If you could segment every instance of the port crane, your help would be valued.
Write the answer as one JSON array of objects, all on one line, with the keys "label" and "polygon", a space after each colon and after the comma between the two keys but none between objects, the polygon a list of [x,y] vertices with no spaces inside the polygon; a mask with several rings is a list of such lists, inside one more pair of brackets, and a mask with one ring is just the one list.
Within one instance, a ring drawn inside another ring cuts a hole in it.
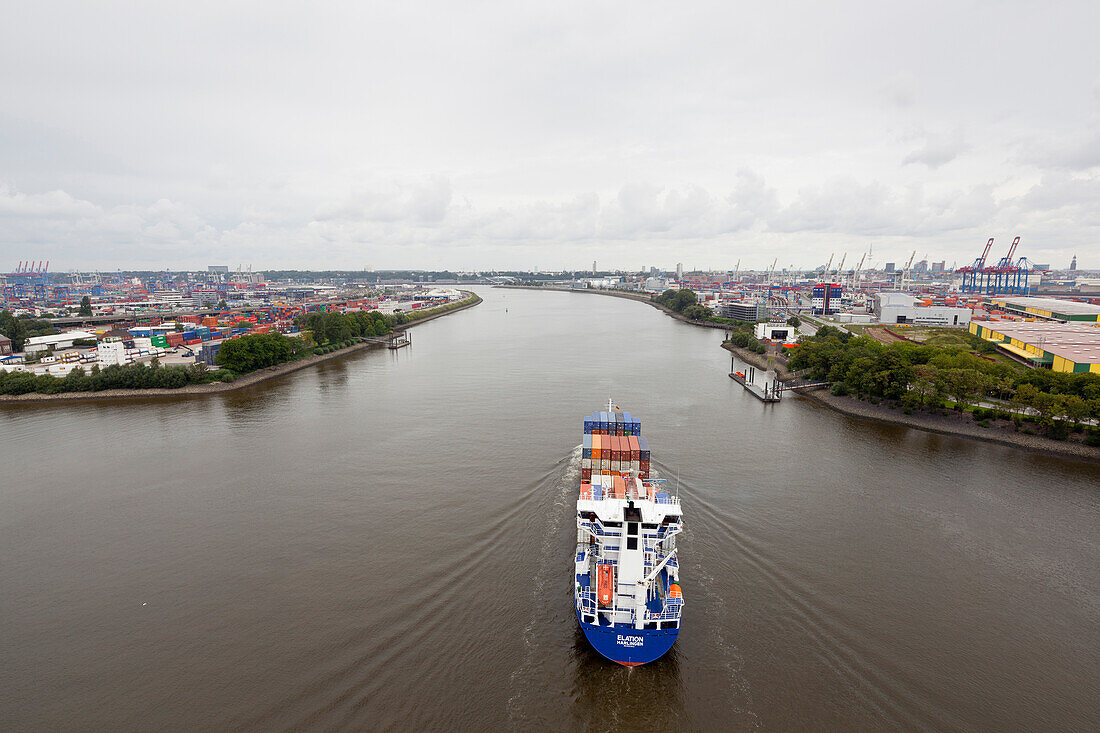
[{"label": "port crane", "polygon": [[838,280],[842,276],[844,264],[846,260],[846,251],[842,256],[841,260],[836,271],[836,276]]},{"label": "port crane", "polygon": [[956,272],[963,275],[962,292],[982,292],[983,288],[983,278],[982,273],[986,259],[993,244],[995,238],[990,237],[987,242],[980,257],[974,260],[972,264],[959,268]]},{"label": "port crane", "polygon": [[901,274],[899,289],[904,290],[910,285],[912,264],[915,258],[916,250],[914,250],[911,255]]},{"label": "port crane", "polygon": [[867,253],[864,253],[859,262],[853,271],[851,279],[851,288],[855,289],[858,285],[858,282]]},{"label": "port crane", "polygon": [[989,271],[986,279],[992,293],[1008,291],[1013,285],[1011,276],[1019,270],[1013,264],[1013,256],[1021,238],[1017,235],[1011,244],[1007,254],[999,260],[995,266],[983,269],[983,273]]}]

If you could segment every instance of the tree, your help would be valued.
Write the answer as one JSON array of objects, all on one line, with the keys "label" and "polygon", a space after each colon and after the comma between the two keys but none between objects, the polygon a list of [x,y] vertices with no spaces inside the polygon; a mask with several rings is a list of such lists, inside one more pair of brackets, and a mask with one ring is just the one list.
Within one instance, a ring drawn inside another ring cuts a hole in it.
[{"label": "tree", "polygon": [[25,328],[21,320],[14,317],[9,310],[0,311],[0,333],[8,337],[12,342],[12,347],[15,352],[21,352],[27,337]]},{"label": "tree", "polygon": [[802,324],[801,320],[796,316],[792,316],[787,319],[787,324],[795,328],[799,328]]},{"label": "tree", "polygon": [[91,317],[93,314],[90,297],[86,295],[81,300],[78,315],[82,317]]},{"label": "tree", "polygon": [[305,350],[305,343],[300,339],[287,337],[279,333],[272,333],[248,335],[241,338],[224,341],[215,360],[218,365],[241,374],[288,361]]},{"label": "tree", "polygon": [[224,298],[219,301],[217,308],[220,310],[227,310],[228,308],[226,300]]},{"label": "tree", "polygon": [[962,410],[968,405],[971,397],[986,387],[989,379],[979,372],[973,369],[950,368],[939,371],[939,384],[941,389],[956,401],[956,410]]},{"label": "tree", "polygon": [[1062,414],[1067,418],[1073,422],[1075,426],[1080,425],[1081,421],[1088,417],[1089,412],[1088,403],[1082,398],[1076,395],[1071,395],[1063,399]]},{"label": "tree", "polygon": [[914,377],[909,386],[910,393],[915,394],[919,401],[919,406],[923,409],[926,399],[934,394],[936,390],[937,376],[937,372],[936,368],[929,365],[919,365],[914,368]]},{"label": "tree", "polygon": [[685,289],[677,290],[669,289],[653,299],[658,303],[677,312],[682,313],[687,307],[697,304],[697,299],[695,293],[689,289]]},{"label": "tree", "polygon": [[705,306],[696,304],[685,307],[682,313],[685,317],[695,320],[708,320],[713,314],[711,310]]},{"label": "tree", "polygon": [[1064,398],[1060,395],[1055,395],[1039,390],[1031,384],[1023,384],[1017,390],[1015,399],[1036,412],[1040,423],[1045,424],[1050,424],[1054,415],[1059,414],[1062,410]]},{"label": "tree", "polygon": [[697,296],[693,291],[686,289],[681,289],[677,294],[674,303],[671,307],[675,310],[682,313],[688,307],[696,304],[697,300]]}]

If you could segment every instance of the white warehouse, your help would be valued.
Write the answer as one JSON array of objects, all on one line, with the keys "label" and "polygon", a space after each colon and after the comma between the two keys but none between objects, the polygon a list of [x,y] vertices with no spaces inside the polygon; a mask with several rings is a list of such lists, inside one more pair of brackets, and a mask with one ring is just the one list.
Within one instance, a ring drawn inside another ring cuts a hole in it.
[{"label": "white warehouse", "polygon": [[874,295],[873,311],[879,322],[885,324],[914,324],[938,326],[969,326],[972,313],[971,309],[966,307],[936,306],[917,305],[917,299],[908,293],[900,292],[884,292]]}]

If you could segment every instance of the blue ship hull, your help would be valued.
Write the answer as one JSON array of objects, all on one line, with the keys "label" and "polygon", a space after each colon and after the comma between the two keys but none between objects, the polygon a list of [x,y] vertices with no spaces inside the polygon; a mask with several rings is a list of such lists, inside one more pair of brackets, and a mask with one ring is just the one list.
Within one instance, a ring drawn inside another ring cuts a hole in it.
[{"label": "blue ship hull", "polygon": [[597,652],[611,661],[627,666],[636,666],[654,661],[669,651],[678,637],[679,629],[671,629],[657,630],[599,626],[582,622],[578,611],[577,618],[580,626],[589,642]]}]

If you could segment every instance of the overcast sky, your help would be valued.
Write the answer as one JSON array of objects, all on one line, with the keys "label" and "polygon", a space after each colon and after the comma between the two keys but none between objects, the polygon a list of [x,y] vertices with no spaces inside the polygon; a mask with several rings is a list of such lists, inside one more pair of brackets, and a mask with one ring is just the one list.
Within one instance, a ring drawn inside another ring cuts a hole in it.
[{"label": "overcast sky", "polygon": [[815,266],[846,252],[849,266],[871,248],[874,266],[917,256],[961,265],[975,258],[991,235],[999,258],[1015,234],[1032,262],[1100,267],[1100,2],[931,2],[738,3],[728,2],[309,2],[294,10],[273,2],[75,2],[10,3],[0,24],[0,271],[26,259],[51,260],[51,270],[231,266],[323,268],[523,269],[675,267],[709,268]]}]

